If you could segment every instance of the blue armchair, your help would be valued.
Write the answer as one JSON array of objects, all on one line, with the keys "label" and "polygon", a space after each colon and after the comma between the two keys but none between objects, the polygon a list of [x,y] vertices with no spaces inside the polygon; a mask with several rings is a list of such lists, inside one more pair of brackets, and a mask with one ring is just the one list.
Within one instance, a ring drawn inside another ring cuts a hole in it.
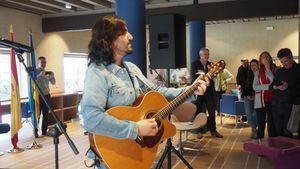
[{"label": "blue armchair", "polygon": [[[10,131],[10,127],[9,124],[5,123],[0,123],[0,134],[8,133]],[[0,156],[1,156],[5,153],[2,152],[0,152]]]},{"label": "blue armchair", "polygon": [[222,94],[222,96],[220,102],[220,108],[221,124],[222,126],[222,114],[226,114],[231,116],[235,116],[235,121],[236,119],[235,126],[237,126],[238,120],[240,117],[245,115],[245,106],[244,101],[239,100],[237,95],[231,94]]},{"label": "blue armchair", "polygon": [[21,111],[22,117],[23,118],[24,118],[26,119],[22,121],[22,123],[26,122],[30,124],[31,123],[29,119],[31,118],[32,112],[28,110],[30,110],[29,104],[28,102],[25,102],[21,103],[21,109],[22,113]]},{"label": "blue armchair", "polygon": [[10,127],[9,124],[5,123],[0,123],[0,134],[7,133],[10,131]]}]

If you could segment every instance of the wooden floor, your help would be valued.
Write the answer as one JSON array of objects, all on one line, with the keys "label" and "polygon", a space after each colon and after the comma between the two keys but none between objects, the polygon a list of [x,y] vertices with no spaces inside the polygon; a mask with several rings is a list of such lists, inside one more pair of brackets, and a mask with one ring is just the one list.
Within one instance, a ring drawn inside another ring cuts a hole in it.
[{"label": "wooden floor", "polygon": [[[249,140],[250,129],[247,125],[235,128],[234,125],[234,119],[229,117],[224,117],[222,126],[218,124],[217,129],[225,137],[221,139],[217,138],[211,138],[209,133],[205,134],[203,139],[199,140],[195,139],[195,135],[190,134],[188,138],[196,142],[185,146],[195,148],[199,151],[184,151],[184,158],[196,169],[210,168],[211,169],[219,168],[238,169],[251,169],[255,168],[260,169],[272,169],[272,161],[266,158],[257,156],[257,155],[243,151],[243,143]],[[43,137],[35,140],[44,147],[42,149],[32,150],[27,150],[21,153],[15,154],[6,153],[2,156],[0,156],[0,168],[23,169],[53,169],[55,165],[54,160],[54,148],[52,138],[48,137]],[[79,121],[73,121],[72,123],[68,123],[68,133],[80,152],[79,155],[75,155],[68,145],[64,136],[60,136],[59,153],[59,167],[62,169],[82,169],[86,168],[83,162],[84,155],[89,146],[87,138],[83,133],[83,129],[79,126]],[[19,139],[19,147],[27,147],[33,140],[32,132],[28,123],[24,123],[24,125],[20,132]],[[5,151],[11,147],[10,140],[10,134],[0,134],[0,151]],[[172,152],[172,168],[177,169],[187,168],[176,155]],[[160,153],[156,155],[158,160],[160,157],[165,144],[160,145]],[[175,146],[178,139],[177,135],[173,140]],[[164,168],[166,168],[166,159],[164,163]],[[216,121],[219,122],[219,116]]]}]

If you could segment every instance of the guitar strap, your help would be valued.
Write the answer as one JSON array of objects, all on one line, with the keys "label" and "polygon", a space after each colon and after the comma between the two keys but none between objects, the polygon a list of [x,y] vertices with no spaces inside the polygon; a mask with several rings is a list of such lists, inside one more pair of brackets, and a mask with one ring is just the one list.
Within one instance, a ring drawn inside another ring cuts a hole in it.
[{"label": "guitar strap", "polygon": [[[124,66],[127,71],[129,77],[131,81],[132,85],[134,89],[135,95],[135,97],[138,97],[138,94],[136,92],[136,86],[135,88],[133,77],[130,75],[132,74],[129,70],[126,64],[125,63],[124,61],[123,64]],[[133,73],[133,75],[134,75],[134,74]]]},{"label": "guitar strap", "polygon": [[147,88],[146,91],[148,91],[155,90],[146,82],[137,74],[135,75],[139,81],[143,83],[146,87]]},{"label": "guitar strap", "polygon": [[123,63],[130,77],[131,81],[133,84],[134,87],[134,80],[132,79],[134,75],[138,80],[139,81],[143,84],[144,84],[144,85],[146,89],[143,90],[141,87],[140,85],[138,89],[138,91],[139,89],[141,93],[145,93],[149,91],[154,90],[152,86],[151,88],[151,84],[150,86],[145,80],[142,80],[144,79],[137,74],[137,73],[130,71],[125,63]]}]

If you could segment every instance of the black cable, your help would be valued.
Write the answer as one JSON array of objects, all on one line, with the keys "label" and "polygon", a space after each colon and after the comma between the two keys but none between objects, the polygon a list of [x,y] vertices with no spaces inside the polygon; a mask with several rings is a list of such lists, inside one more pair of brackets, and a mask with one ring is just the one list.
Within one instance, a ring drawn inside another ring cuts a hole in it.
[{"label": "black cable", "polygon": [[84,161],[85,166],[88,168],[92,168],[93,167],[95,169],[96,167],[96,163],[97,165],[98,160],[96,156],[96,154],[94,154],[94,162],[90,165],[88,165],[86,161],[87,161],[88,157],[87,155],[88,153],[91,149],[88,149],[85,154]]}]

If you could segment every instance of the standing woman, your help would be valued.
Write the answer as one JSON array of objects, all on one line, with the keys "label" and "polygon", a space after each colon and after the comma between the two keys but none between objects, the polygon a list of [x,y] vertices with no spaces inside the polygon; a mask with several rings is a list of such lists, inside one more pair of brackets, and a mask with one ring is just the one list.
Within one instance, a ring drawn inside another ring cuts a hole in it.
[{"label": "standing woman", "polygon": [[256,113],[254,109],[254,100],[255,92],[253,89],[254,73],[258,70],[259,66],[259,61],[256,59],[252,59],[250,62],[250,69],[247,73],[247,75],[245,83],[245,94],[244,92],[245,109],[246,113],[248,122],[250,125],[252,130],[251,131],[251,137],[252,139],[256,139],[257,137],[257,117]]},{"label": "standing woman", "polygon": [[268,134],[269,137],[274,137],[275,135],[275,128],[273,120],[271,103],[272,99],[272,92],[273,91],[269,90],[269,87],[272,82],[274,78],[274,74],[276,67],[274,63],[272,62],[272,58],[270,54],[266,51],[265,51],[260,54],[259,58],[260,66],[259,70],[254,73],[253,90],[254,88],[255,94],[255,105],[254,107],[257,113],[257,119],[258,129],[257,138],[260,139],[264,138],[264,133],[266,120],[266,116],[267,116],[267,120]]}]

